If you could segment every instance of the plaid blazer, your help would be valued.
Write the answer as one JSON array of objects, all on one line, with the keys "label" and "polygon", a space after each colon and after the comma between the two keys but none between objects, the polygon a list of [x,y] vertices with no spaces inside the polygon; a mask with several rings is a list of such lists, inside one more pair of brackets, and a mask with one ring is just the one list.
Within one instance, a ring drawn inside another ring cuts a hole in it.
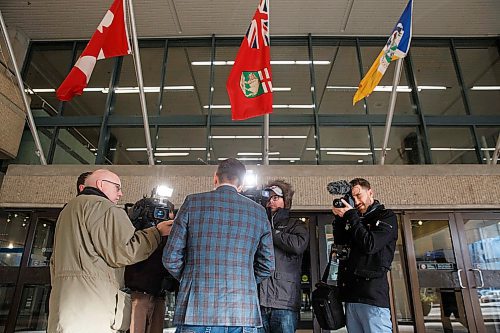
[{"label": "plaid blazer", "polygon": [[274,268],[274,252],[270,225],[265,210],[262,206],[239,194],[233,186],[223,185],[213,191],[204,193],[189,195],[179,210],[163,253],[163,263],[172,275],[180,281],[180,288],[177,298],[173,325],[232,326],[262,326],[258,297],[257,284],[271,275]]}]

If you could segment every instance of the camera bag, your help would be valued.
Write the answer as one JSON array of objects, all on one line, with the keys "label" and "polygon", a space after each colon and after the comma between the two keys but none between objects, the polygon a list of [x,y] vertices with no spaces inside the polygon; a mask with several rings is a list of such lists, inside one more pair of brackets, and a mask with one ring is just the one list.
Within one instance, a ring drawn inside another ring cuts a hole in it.
[{"label": "camera bag", "polygon": [[334,248],[332,243],[328,264],[323,274],[321,281],[316,284],[316,288],[312,293],[312,305],[315,316],[321,328],[327,330],[336,330],[344,327],[346,323],[343,305],[339,296],[339,290],[337,286],[329,285],[327,283],[328,277],[330,270]]}]

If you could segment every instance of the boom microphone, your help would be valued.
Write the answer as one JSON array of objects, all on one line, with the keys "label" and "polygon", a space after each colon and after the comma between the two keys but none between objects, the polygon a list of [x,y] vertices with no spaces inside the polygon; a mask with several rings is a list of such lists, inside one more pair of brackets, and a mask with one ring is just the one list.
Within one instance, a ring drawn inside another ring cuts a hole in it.
[{"label": "boom microphone", "polygon": [[341,180],[337,181],[333,181],[329,183],[328,182],[327,188],[328,192],[333,195],[343,195],[348,194],[351,190],[351,185],[345,180]]}]

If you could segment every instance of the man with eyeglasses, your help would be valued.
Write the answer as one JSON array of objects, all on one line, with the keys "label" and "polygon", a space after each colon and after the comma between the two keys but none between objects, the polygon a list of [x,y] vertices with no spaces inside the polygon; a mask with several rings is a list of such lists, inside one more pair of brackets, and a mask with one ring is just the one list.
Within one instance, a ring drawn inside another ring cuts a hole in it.
[{"label": "man with eyeglasses", "polygon": [[136,231],[124,210],[116,205],[122,194],[121,182],[119,177],[109,170],[101,169],[95,171],[87,177],[83,191],[75,198],[69,201],[61,212],[57,221],[52,255],[50,265],[52,290],[49,302],[48,332],[69,332],[73,333],[84,332],[115,332],[128,329],[126,319],[130,320],[130,308],[125,307],[129,302],[129,296],[120,290],[123,286],[123,275],[125,266],[144,260],[157,248],[163,235],[168,235],[171,228],[171,222],[165,221],[154,227]]},{"label": "man with eyeglasses", "polygon": [[309,241],[309,233],[307,225],[301,220],[289,216],[294,192],[290,184],[282,180],[276,180],[267,184],[265,190],[269,192],[270,198],[266,205],[268,217],[271,224],[275,256],[275,262],[276,270],[270,278],[263,281],[259,287],[259,294],[263,325],[259,333],[294,333],[297,327],[300,308],[302,299],[300,287],[301,283],[301,270],[303,253],[307,249]]}]

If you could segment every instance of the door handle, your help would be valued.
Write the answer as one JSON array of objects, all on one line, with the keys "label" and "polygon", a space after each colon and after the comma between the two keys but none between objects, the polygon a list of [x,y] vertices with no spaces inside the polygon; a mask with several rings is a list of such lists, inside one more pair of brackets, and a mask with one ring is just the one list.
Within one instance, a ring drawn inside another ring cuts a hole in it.
[{"label": "door handle", "polygon": [[459,282],[460,286],[462,289],[466,289],[467,288],[463,285],[461,277],[461,274],[460,274],[463,269],[458,269],[457,272]]},{"label": "door handle", "polygon": [[470,271],[476,271],[478,272],[480,277],[481,284],[482,285],[475,287],[479,289],[484,287],[484,281],[483,277],[482,272],[480,269],[476,268],[474,269],[470,269]]}]

